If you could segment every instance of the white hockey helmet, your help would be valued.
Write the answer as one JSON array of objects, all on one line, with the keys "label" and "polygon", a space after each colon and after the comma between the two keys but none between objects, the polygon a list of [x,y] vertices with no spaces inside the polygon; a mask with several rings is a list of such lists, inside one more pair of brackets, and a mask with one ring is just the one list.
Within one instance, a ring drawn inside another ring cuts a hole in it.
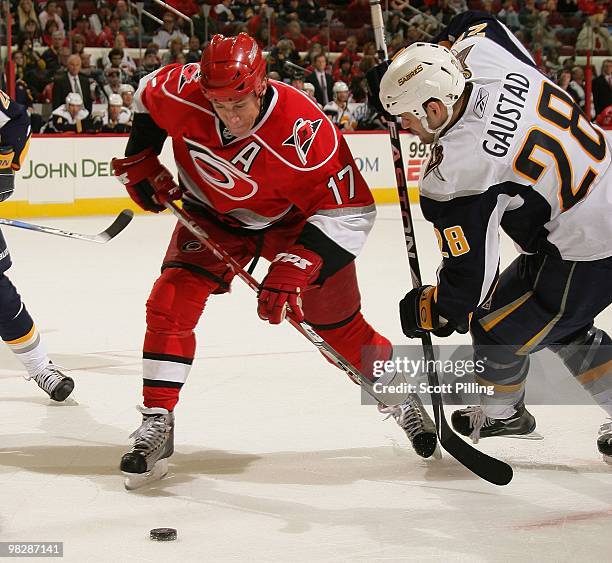
[{"label": "white hockey helmet", "polygon": [[123,105],[123,101],[120,95],[114,93],[109,96],[109,98],[108,102],[109,106],[121,106]]},{"label": "white hockey helmet", "polygon": [[[424,128],[431,133],[439,132],[449,123],[452,116],[452,107],[464,91],[465,81],[462,65],[448,49],[439,45],[428,43],[414,43],[396,55],[381,80],[379,96],[385,110],[394,115],[400,115],[409,112],[419,118]],[[435,130],[431,130],[427,122],[424,104],[432,98],[440,101],[447,107],[449,115],[445,123]]]},{"label": "white hockey helmet", "polygon": [[80,94],[75,92],[71,92],[66,96],[65,101],[65,105],[70,105],[83,106],[83,100]]},{"label": "white hockey helmet", "polygon": [[339,81],[335,82],[332,89],[333,93],[334,99],[336,98],[338,93],[341,92],[349,92],[349,89],[346,83],[342,81]]}]

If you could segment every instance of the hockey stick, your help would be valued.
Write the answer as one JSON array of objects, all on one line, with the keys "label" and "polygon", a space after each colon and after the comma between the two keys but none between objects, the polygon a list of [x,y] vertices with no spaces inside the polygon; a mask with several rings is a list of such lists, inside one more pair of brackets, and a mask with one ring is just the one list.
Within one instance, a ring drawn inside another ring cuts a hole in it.
[{"label": "hockey stick", "polygon": [[126,228],[131,221],[134,214],[132,210],[126,209],[121,211],[110,226],[99,234],[91,235],[72,232],[62,230],[51,227],[37,225],[17,220],[0,218],[0,225],[3,225],[25,229],[32,231],[75,239],[98,243],[106,243],[115,237]]},{"label": "hockey stick", "polygon": [[[513,469],[504,462],[491,457],[476,449],[459,437],[450,427],[444,413],[442,396],[432,391],[431,396],[438,435],[443,448],[463,465],[485,480],[497,485],[506,485],[513,479]],[[407,184],[397,121],[389,119],[388,124],[394,166],[409,264],[413,287],[416,288],[422,286],[420,268],[413,228],[413,222],[408,195]],[[388,55],[384,35],[384,25],[380,0],[370,0],[370,5],[376,44],[381,61],[386,60]],[[435,357],[430,333],[426,333],[422,338],[424,357],[428,370],[427,374],[429,385],[434,388],[440,385],[435,366]]]},{"label": "hockey stick", "polygon": [[[286,317],[291,325],[304,335],[330,362],[347,373],[351,380],[358,384],[373,398],[378,402],[385,403],[374,391],[373,382],[366,377],[346,359],[323,339],[308,323],[296,321],[289,310]],[[208,250],[229,268],[254,291],[258,294],[260,285],[233,257],[224,250],[222,246],[209,237],[205,230],[193,220],[187,212],[179,207],[173,202],[165,202],[165,207],[169,209],[184,226],[201,241]]]}]

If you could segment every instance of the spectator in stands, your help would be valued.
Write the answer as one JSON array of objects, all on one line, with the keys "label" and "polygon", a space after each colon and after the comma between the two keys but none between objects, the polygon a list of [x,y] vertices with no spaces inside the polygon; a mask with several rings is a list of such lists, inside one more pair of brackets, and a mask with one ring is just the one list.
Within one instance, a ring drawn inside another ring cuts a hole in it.
[{"label": "spectator in stands", "polygon": [[92,128],[92,124],[89,118],[90,112],[84,107],[83,100],[80,94],[71,91],[65,98],[64,103],[55,108],[52,113],[49,121],[42,132],[47,133],[63,133],[67,132],[82,133],[89,132]]},{"label": "spectator in stands", "polygon": [[79,34],[71,35],[71,46],[72,44],[71,50],[72,54],[76,54],[81,55],[84,51],[86,43],[85,37]]},{"label": "spectator in stands", "polygon": [[[113,13],[107,2],[103,1],[98,1],[96,11],[89,16],[91,27],[98,37],[100,35],[105,27],[109,26]],[[120,29],[120,22],[119,27]]]},{"label": "spectator in stands", "polygon": [[182,45],[186,45],[188,42],[188,37],[181,31],[176,22],[175,16],[170,12],[165,12],[163,16],[163,23],[162,27],[158,29],[152,40],[155,43],[161,48],[167,48],[172,40],[176,38],[180,39]]},{"label": "spectator in stands", "polygon": [[307,51],[310,45],[310,41],[302,32],[300,23],[297,21],[291,21],[287,24],[285,32],[284,37],[292,42],[296,50],[300,52],[303,51]]},{"label": "spectator in stands", "polygon": [[118,94],[111,94],[108,102],[107,111],[104,116],[101,131],[108,133],[126,133],[130,131],[132,122],[132,112],[127,108],[123,106],[123,102],[121,96]]},{"label": "spectator in stands", "polygon": [[267,4],[263,3],[259,7],[258,13],[249,19],[247,25],[247,30],[249,35],[256,39],[262,48],[268,47],[277,43],[277,36],[276,15],[273,8],[269,10]]},{"label": "spectator in stands", "polygon": [[120,27],[121,21],[118,15],[113,15],[110,19],[109,24],[104,26],[102,32],[98,35],[97,42],[98,47],[111,47],[114,45],[116,37],[124,34],[120,31]]},{"label": "spectator in stands", "polygon": [[338,67],[333,71],[332,75],[334,82],[343,82],[350,85],[353,79],[356,74],[353,64],[352,60],[348,57],[344,57],[340,56],[338,60]]},{"label": "spectator in stands", "polygon": [[585,51],[589,49],[592,51],[610,53],[612,52],[612,42],[607,28],[602,26],[603,18],[603,14],[595,14],[587,19],[578,35],[576,42],[576,51]]},{"label": "spectator in stands", "polygon": [[325,48],[326,52],[336,52],[338,48],[337,42],[331,38],[330,33],[330,26],[326,23],[321,23],[318,29],[318,33],[314,35],[311,39],[311,46],[315,43],[319,43]]},{"label": "spectator in stands", "polygon": [[299,20],[308,24],[317,24],[325,19],[325,12],[316,0],[299,0],[298,14]]},{"label": "spectator in stands", "polygon": [[182,13],[188,16],[191,16],[197,12],[197,7],[193,0],[166,0],[166,4],[167,3]]},{"label": "spectator in stands", "polygon": [[111,94],[119,94],[122,83],[122,77],[121,69],[112,66],[107,68],[106,68],[104,73],[107,83],[104,85],[103,90],[107,100],[110,99]]},{"label": "spectator in stands", "polygon": [[356,35],[351,34],[347,36],[345,45],[344,49],[340,52],[340,57],[345,58],[347,57],[351,59],[353,63],[357,63],[361,60],[361,56],[358,51],[358,40]]},{"label": "spectator in stands", "polygon": [[314,103],[316,103],[319,108],[322,108],[320,104],[318,102],[315,95],[315,88],[313,84],[309,82],[304,82],[303,85],[303,90]]},{"label": "spectator in stands", "polygon": [[55,20],[48,20],[43,32],[42,39],[43,45],[50,46],[52,42],[52,36],[55,31],[60,31]]},{"label": "spectator in stands", "polygon": [[403,39],[404,31],[404,25],[401,21],[402,17],[401,13],[396,11],[391,14],[391,17],[388,18],[385,30],[387,43],[395,36],[400,35]]},{"label": "spectator in stands", "polygon": [[136,41],[139,33],[138,18],[129,11],[127,2],[124,0],[118,0],[115,6],[114,14],[120,18],[119,30],[127,37],[128,41]]},{"label": "spectator in stands", "polygon": [[189,38],[188,50],[185,54],[185,59],[186,63],[195,63],[200,61],[202,56],[202,51],[200,47],[200,41],[197,35],[194,35]]},{"label": "spectator in stands", "polygon": [[292,41],[288,39],[281,39],[274,48],[273,47],[267,59],[269,71],[273,71],[278,72],[282,80],[289,80],[293,75],[295,69],[284,63],[288,62],[294,65],[299,65],[300,61],[299,53],[296,49]]},{"label": "spectator in stands", "polygon": [[235,18],[231,8],[234,0],[222,0],[221,2],[215,5],[213,10],[216,20],[224,24],[230,22],[234,22]]},{"label": "spectator in stands", "polygon": [[42,29],[45,29],[48,20],[54,20],[57,25],[59,30],[64,31],[64,24],[59,14],[57,2],[54,0],[49,0],[46,4],[45,9],[39,14],[39,18],[40,24]]},{"label": "spectator in stands", "polygon": [[310,47],[304,58],[304,62],[307,75],[308,74],[314,71],[314,62],[317,56],[321,54],[326,54],[326,50],[324,46],[320,43],[316,42],[312,42]]},{"label": "spectator in stands", "polygon": [[137,67],[135,62],[124,48],[117,46],[122,44],[124,40],[123,36],[117,36],[115,43],[115,47],[109,51],[107,56],[102,59],[102,63],[105,69],[109,67],[119,68],[122,72],[122,81],[127,82],[131,80]]},{"label": "spectator in stands", "polygon": [[55,74],[61,65],[60,60],[60,50],[65,42],[65,34],[59,30],[53,33],[51,46],[48,47],[42,54],[42,59],[44,60],[48,79],[52,79]]},{"label": "spectator in stands", "polygon": [[79,55],[73,54],[68,57],[67,66],[67,71],[54,80],[52,104],[53,108],[58,108],[65,100],[69,93],[73,92],[79,94],[82,103],[89,114],[92,108],[92,100],[89,79],[81,73],[82,62]]},{"label": "spectator in stands", "polygon": [[140,62],[140,65],[137,70],[133,77],[133,81],[137,84],[142,78],[155,70],[160,67],[160,62],[157,56],[157,51],[153,48],[147,48],[144,53],[144,55]]},{"label": "spectator in stands", "polygon": [[163,66],[177,62],[181,62],[178,59],[178,55],[183,53],[183,43],[180,37],[174,37],[170,42],[169,47],[166,53],[162,57],[162,66]]},{"label": "spectator in stands", "polygon": [[369,0],[352,0],[347,7],[343,17],[343,20],[349,28],[358,28],[371,23],[371,12],[369,2]]},{"label": "spectator in stands", "polygon": [[76,20],[74,29],[70,32],[73,38],[72,42],[74,45],[74,39],[77,35],[83,38],[84,42],[84,46],[96,46],[98,41],[98,37],[95,32],[91,29],[91,25],[88,18],[85,14],[81,14]]},{"label": "spectator in stands", "polygon": [[38,29],[38,31],[42,33],[38,17],[33,5],[32,0],[20,0],[17,9],[17,19],[18,27],[21,32],[26,31],[25,24],[30,20],[34,21]]},{"label": "spectator in stands", "polygon": [[601,114],[605,108],[612,104],[612,59],[607,59],[603,61],[601,69],[601,74],[592,81],[592,92],[596,116],[597,115]]},{"label": "spectator in stands", "polygon": [[37,20],[31,19],[25,22],[24,30],[19,34],[19,38],[29,37],[32,41],[33,47],[39,47],[43,45],[43,40]]},{"label": "spectator in stands", "polygon": [[557,8],[559,13],[568,14],[575,14],[578,10],[578,0],[558,0],[558,6]]},{"label": "spectator in stands", "polygon": [[514,0],[505,0],[501,9],[496,16],[513,32],[521,28],[520,19],[515,7]]},{"label": "spectator in stands", "polygon": [[194,33],[198,38],[201,45],[204,45],[212,35],[218,32],[218,28],[217,21],[210,16],[210,11],[208,18],[205,13],[207,7],[212,7],[208,4],[208,0],[197,0],[199,6],[198,11],[193,17],[192,20],[194,29]]},{"label": "spectator in stands", "polygon": [[336,82],[333,87],[333,100],[324,106],[323,111],[334,124],[342,131],[354,131],[357,127],[357,120],[349,107],[349,87],[343,82]]},{"label": "spectator in stands", "polygon": [[[583,112],[585,112],[586,93],[585,90],[585,77],[583,68],[579,66],[575,66],[571,72],[571,79],[566,89]],[[592,100],[591,99],[590,108],[591,106],[590,118],[594,118],[595,116]]]},{"label": "spectator in stands", "polygon": [[135,91],[133,86],[129,84],[122,84],[119,89],[119,93],[122,99],[123,106],[130,110],[133,115],[135,109],[134,106],[134,95]]},{"label": "spectator in stands", "polygon": [[536,0],[525,0],[525,3],[519,13],[519,20],[522,27],[530,29],[534,27],[539,20],[539,16],[535,1]]},{"label": "spectator in stands", "polygon": [[305,78],[305,82],[313,84],[315,91],[315,97],[318,103],[323,107],[333,99],[333,76],[327,72],[327,65],[328,63],[326,54],[321,54],[315,57],[314,64],[315,70]]}]

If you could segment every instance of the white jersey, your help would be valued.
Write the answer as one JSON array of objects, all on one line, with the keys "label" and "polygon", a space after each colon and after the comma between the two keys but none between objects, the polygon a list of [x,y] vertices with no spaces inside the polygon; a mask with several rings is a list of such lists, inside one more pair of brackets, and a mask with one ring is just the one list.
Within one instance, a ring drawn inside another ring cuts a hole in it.
[{"label": "white jersey", "polygon": [[[473,27],[451,47],[466,69],[469,98],[460,119],[443,135],[432,149],[429,162],[424,163],[419,184],[423,214],[434,224],[444,259],[439,275],[438,300],[443,311],[454,312],[453,317],[466,315],[487,299],[497,279],[499,260],[499,226],[506,231],[522,253],[544,252],[571,261],[591,261],[612,256],[612,182],[610,147],[603,132],[585,118],[570,96],[547,79],[536,69],[529,56],[516,45],[506,28],[495,22],[498,41],[486,35],[487,22]],[[470,292],[463,291],[467,282],[474,288]]]}]

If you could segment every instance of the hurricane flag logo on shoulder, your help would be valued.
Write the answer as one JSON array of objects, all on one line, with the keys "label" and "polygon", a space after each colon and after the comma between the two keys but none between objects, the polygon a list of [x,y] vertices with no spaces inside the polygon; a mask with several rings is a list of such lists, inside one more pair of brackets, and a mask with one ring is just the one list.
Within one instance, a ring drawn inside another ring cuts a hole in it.
[{"label": "hurricane flag logo on shoulder", "polygon": [[200,63],[188,63],[182,67],[181,72],[179,79],[178,89],[178,93],[180,93],[186,84],[199,80],[200,76]]},{"label": "hurricane flag logo on shoulder", "polygon": [[307,162],[307,154],[318,131],[322,122],[322,118],[313,121],[299,117],[295,122],[293,128],[293,133],[281,144],[284,146],[294,146],[300,160],[304,166]]}]

